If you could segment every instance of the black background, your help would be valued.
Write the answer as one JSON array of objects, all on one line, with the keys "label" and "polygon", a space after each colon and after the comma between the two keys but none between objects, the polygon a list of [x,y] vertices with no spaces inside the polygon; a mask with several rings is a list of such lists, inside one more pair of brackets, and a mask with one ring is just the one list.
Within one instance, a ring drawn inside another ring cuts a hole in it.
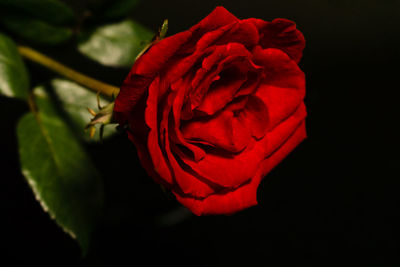
[{"label": "black background", "polygon": [[[132,14],[135,19],[154,30],[168,17],[170,23],[169,35],[189,28],[209,13],[216,5],[223,5],[239,18],[257,17],[267,20],[282,17],[294,20],[306,38],[306,48],[300,66],[306,74],[307,82],[306,104],[308,111],[307,126],[308,138],[263,180],[258,191],[259,205],[231,216],[192,217],[180,209],[180,205],[148,177],[138,162],[134,146],[122,135],[101,145],[90,145],[88,149],[104,176],[108,204],[104,221],[95,233],[93,245],[86,258],[82,259],[78,245],[53,222],[34,199],[33,194],[19,171],[15,126],[18,119],[27,109],[24,103],[0,98],[1,138],[0,210],[2,226],[0,230],[0,261],[11,260],[14,266],[19,263],[30,264],[118,266],[124,263],[134,266],[278,266],[342,266],[349,263],[355,266],[400,266],[397,256],[400,241],[397,236],[399,205],[398,145],[399,101],[395,93],[399,90],[400,34],[400,1],[359,0],[247,1],[186,1],[170,0],[166,1],[142,1]],[[79,55],[76,51],[61,46],[45,51],[51,56],[85,73],[107,82],[119,85],[127,73],[126,69],[103,68]],[[51,73],[28,62],[34,84],[47,80]],[[79,13],[87,1],[69,1]],[[176,216],[167,216],[171,210],[175,210]]]}]

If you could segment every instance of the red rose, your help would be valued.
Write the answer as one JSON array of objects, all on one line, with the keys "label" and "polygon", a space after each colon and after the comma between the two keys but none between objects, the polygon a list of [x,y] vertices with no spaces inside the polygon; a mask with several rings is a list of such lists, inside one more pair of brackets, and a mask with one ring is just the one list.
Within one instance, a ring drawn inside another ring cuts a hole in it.
[{"label": "red rose", "polygon": [[128,136],[136,145],[141,162],[151,177],[171,190],[179,201],[197,215],[208,214],[230,214],[257,204],[256,192],[261,179],[306,137],[305,124],[306,111],[303,101],[305,93],[305,76],[298,66],[305,43],[303,35],[297,30],[294,23],[285,19],[277,19],[269,22],[254,18],[242,20],[238,19],[222,7],[217,7],[212,13],[190,29],[166,38],[155,44],[137,60],[123,84],[115,103],[115,116],[119,124],[129,124]]}]

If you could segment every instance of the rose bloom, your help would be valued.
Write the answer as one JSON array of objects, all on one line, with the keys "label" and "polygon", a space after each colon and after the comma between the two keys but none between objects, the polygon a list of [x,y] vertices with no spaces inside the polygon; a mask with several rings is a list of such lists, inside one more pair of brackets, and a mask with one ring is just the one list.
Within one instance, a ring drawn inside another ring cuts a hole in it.
[{"label": "rose bloom", "polygon": [[212,214],[231,214],[257,204],[257,188],[262,178],[306,137],[305,124],[306,110],[303,101],[305,94],[305,76],[298,66],[305,43],[302,33],[296,29],[295,23],[285,19],[276,19],[270,22],[252,18],[240,20],[222,7],[217,7],[212,13],[190,29],[164,39],[155,44],[136,61],[124,82],[115,103],[115,117],[120,125],[128,125],[128,135],[137,148],[142,165],[153,179],[172,191],[177,200],[197,215]]}]

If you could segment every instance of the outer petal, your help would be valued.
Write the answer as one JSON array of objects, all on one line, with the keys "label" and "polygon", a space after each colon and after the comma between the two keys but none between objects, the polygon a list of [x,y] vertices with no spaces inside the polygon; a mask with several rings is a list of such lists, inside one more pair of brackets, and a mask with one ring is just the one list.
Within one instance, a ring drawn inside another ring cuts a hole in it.
[{"label": "outer petal", "polygon": [[266,77],[261,83],[255,95],[263,101],[268,109],[269,115],[269,129],[273,129],[277,125],[295,111],[298,106],[303,100],[305,93],[305,76],[296,63],[288,57],[285,53],[280,50],[271,48],[266,50],[257,47],[253,52],[258,63],[264,65],[265,69]]},{"label": "outer petal", "polygon": [[218,45],[232,43],[240,43],[247,47],[248,48],[250,48],[254,46],[259,43],[259,33],[255,25],[247,21],[239,21],[236,23],[234,23],[234,26],[220,38],[218,40],[217,39],[215,44]]},{"label": "outer petal", "polygon": [[146,146],[146,142],[138,138],[133,133],[129,132],[128,133],[128,137],[133,143],[136,147],[138,155],[140,162],[150,177],[152,177],[156,182],[161,184],[167,187],[167,188],[171,188],[172,186],[170,183],[166,182],[166,180],[160,177],[161,176],[157,173],[156,173],[148,150]]},{"label": "outer petal", "polygon": [[144,121],[144,113],[146,102],[144,98],[142,98],[136,107],[131,115],[130,120],[130,129],[131,130],[127,131],[128,137],[134,144],[136,147],[139,159],[142,165],[147,172],[156,182],[160,183],[169,188],[171,188],[171,184],[168,183],[163,179],[155,172],[152,160],[147,147],[147,137],[149,132],[149,128],[147,126]]},{"label": "outer petal", "polygon": [[121,124],[125,124],[129,117],[129,115],[137,103],[148,88],[155,77],[161,69],[165,67],[165,64],[176,52],[191,36],[191,32],[186,31],[164,39],[154,45],[136,61],[123,83],[119,94],[116,99],[114,108],[116,120]]},{"label": "outer petal", "polygon": [[260,43],[263,48],[277,48],[282,50],[290,56],[297,63],[299,62],[302,56],[302,52],[305,46],[305,40],[303,35],[300,31],[296,29],[296,24],[288,19],[276,19],[271,22],[266,24],[265,27],[261,28],[260,31],[261,38],[260,39]]},{"label": "outer petal", "polygon": [[115,101],[114,114],[116,121],[121,125],[126,124],[129,120],[130,114],[142,97],[148,88],[153,79],[152,77],[146,77],[138,75],[133,74],[129,74],[121,87],[120,92]]},{"label": "outer petal", "polygon": [[271,23],[266,21],[265,21],[261,19],[254,18],[250,18],[242,20],[243,21],[245,21],[251,23],[256,26],[256,27],[259,31],[265,27],[268,23]]},{"label": "outer petal", "polygon": [[306,136],[305,123],[303,122],[281,147],[280,147],[271,155],[263,160],[254,176],[250,181],[250,182],[232,191],[224,192],[218,194],[214,194],[202,200],[200,200],[188,197],[184,197],[174,192],[176,199],[198,216],[202,215],[221,214],[231,214],[252,206],[257,205],[257,189],[260,182],[264,176],[268,173],[294,149]]},{"label": "outer petal", "polygon": [[168,183],[173,184],[173,178],[169,168],[160,147],[159,141],[158,116],[158,96],[159,78],[157,77],[150,86],[149,91],[147,102],[147,107],[145,111],[145,120],[146,124],[150,129],[148,136],[147,142],[147,146],[156,172]]},{"label": "outer petal", "polygon": [[190,31],[185,31],[180,33],[170,36],[162,40],[154,45],[136,61],[131,71],[132,73],[145,76],[155,76],[161,69],[165,67],[165,64],[189,39],[192,35]]},{"label": "outer petal", "polygon": [[239,21],[236,17],[223,7],[222,6],[218,6],[206,17],[197,24],[190,29],[190,31],[196,34],[201,36],[202,35],[206,32],[212,31],[218,28],[229,24],[236,21]]}]

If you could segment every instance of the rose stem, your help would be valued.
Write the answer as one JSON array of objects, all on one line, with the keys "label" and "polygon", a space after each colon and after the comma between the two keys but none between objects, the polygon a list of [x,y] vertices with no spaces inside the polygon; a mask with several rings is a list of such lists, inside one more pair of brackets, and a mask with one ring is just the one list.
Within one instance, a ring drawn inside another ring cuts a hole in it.
[{"label": "rose stem", "polygon": [[67,78],[68,78],[96,92],[100,92],[105,95],[110,97],[117,96],[119,92],[119,88],[102,82],[87,76],[76,71],[58,62],[31,48],[24,46],[18,46],[19,53],[24,57],[32,61],[40,64]]}]

